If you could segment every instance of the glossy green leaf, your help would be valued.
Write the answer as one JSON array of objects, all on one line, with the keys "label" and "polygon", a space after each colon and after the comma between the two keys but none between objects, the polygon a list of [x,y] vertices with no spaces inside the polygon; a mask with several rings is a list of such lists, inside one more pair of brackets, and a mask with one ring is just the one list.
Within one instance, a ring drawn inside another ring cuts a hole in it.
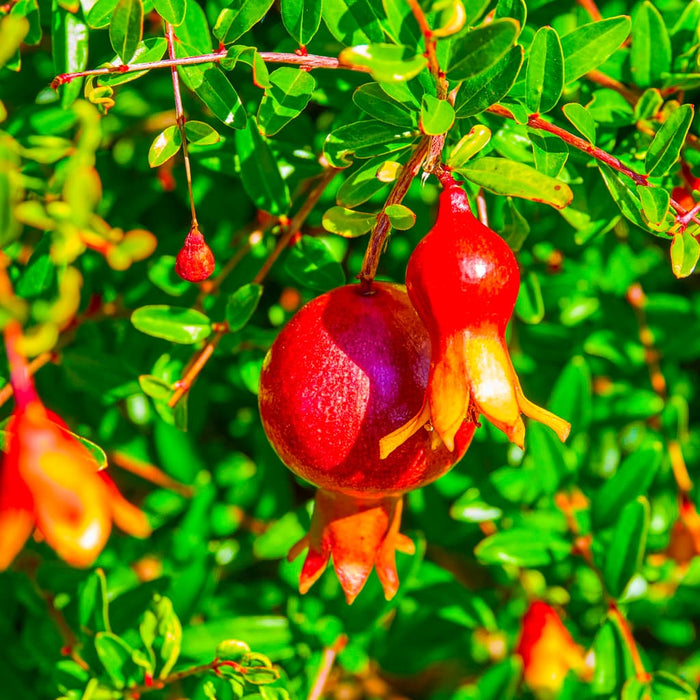
[{"label": "glossy green leaf", "polygon": [[399,230],[407,230],[411,228],[415,225],[416,219],[415,213],[403,204],[391,204],[386,207],[385,212],[389,218],[392,228]]},{"label": "glossy green leaf", "polygon": [[561,38],[561,43],[564,56],[565,65],[564,69],[566,82],[571,83],[603,63],[619,48],[629,35],[631,27],[631,19],[627,16],[618,16],[583,25]]},{"label": "glossy green leaf", "polygon": [[[244,108],[236,91],[226,76],[218,66],[214,65],[202,64],[198,65],[183,65],[178,67],[178,71],[187,87],[192,90],[222,123],[235,129],[242,129],[245,125],[247,120]],[[180,42],[175,44],[176,56],[181,57],[196,55],[196,51]]]},{"label": "glossy green leaf", "polygon": [[113,12],[109,27],[109,36],[111,45],[118,56],[124,64],[130,63],[142,38],[144,13],[143,0],[118,0]]},{"label": "glossy green leaf", "polygon": [[207,337],[211,332],[211,321],[203,314],[197,310],[164,305],[149,305],[135,310],[131,316],[131,321],[135,328],[143,333],[179,344],[193,344]]},{"label": "glossy green leaf", "polygon": [[465,522],[472,522],[477,523],[493,521],[498,519],[502,516],[503,512],[500,508],[490,505],[484,501],[478,489],[474,488],[470,488],[461,496],[457,500],[450,509],[450,515],[453,519]]},{"label": "glossy green leaf", "polygon": [[322,19],[335,39],[345,46],[351,46],[383,42],[385,37],[372,3],[368,0],[334,0],[330,2],[322,2]]},{"label": "glossy green leaf", "polygon": [[532,43],[528,60],[526,74],[526,104],[529,110],[534,113],[546,113],[555,107],[561,95],[564,85],[564,62],[561,44],[556,30],[550,27],[541,27],[536,34]]},{"label": "glossy green leaf", "polygon": [[407,47],[390,44],[379,43],[354,46],[343,50],[338,57],[342,65],[362,66],[368,68],[373,78],[380,82],[386,82],[405,81],[409,80],[426,68],[427,60],[422,54],[418,54]]},{"label": "glossy green leaf", "polygon": [[324,146],[324,153],[329,163],[334,167],[344,168],[351,164],[353,155],[359,158],[368,157],[390,153],[407,147],[414,141],[417,135],[414,130],[383,124],[373,120],[364,120],[343,126],[331,132],[326,139]]},{"label": "glossy green leaf", "polygon": [[155,400],[166,403],[173,393],[173,387],[168,383],[158,378],[151,375],[140,375],[138,379],[140,387],[145,394]]},{"label": "glossy green leaf", "polygon": [[647,174],[659,176],[667,174],[677,161],[694,117],[694,110],[692,105],[686,104],[673,111],[659,129],[648,149],[645,163]]},{"label": "glossy green leaf", "polygon": [[232,70],[239,61],[243,62],[251,67],[253,75],[253,82],[258,87],[266,89],[272,87],[272,83],[270,79],[270,75],[266,65],[256,47],[237,44],[228,49],[226,56],[221,61],[220,66],[226,70]]},{"label": "glossy green leaf", "polygon": [[377,177],[377,172],[384,162],[384,157],[370,160],[363,164],[347,177],[337,191],[336,198],[338,205],[351,209],[365,202],[387,185]]},{"label": "glossy green leaf", "polygon": [[288,210],[290,205],[289,191],[280,173],[278,165],[265,139],[260,133],[254,119],[249,119],[246,128],[236,132],[235,141],[240,168],[242,182],[246,192],[255,204],[257,208],[275,215],[285,214]]},{"label": "glossy green leaf", "polygon": [[[87,67],[89,30],[87,24],[77,15],[66,11],[56,0],[52,0],[51,27],[52,42],[51,47],[55,74],[62,74],[82,71]],[[60,88],[61,98],[61,103],[64,108],[70,106],[81,93],[83,79],[75,79]]]},{"label": "glossy green leaf", "polygon": [[649,521],[650,508],[648,500],[642,496],[624,506],[618,518],[612,536],[611,543],[606,552],[603,576],[608,592],[615,598],[620,597],[640,565],[645,550]]},{"label": "glossy green leaf", "polygon": [[649,88],[642,94],[634,108],[634,117],[635,121],[642,120],[646,120],[650,119],[660,111],[663,103],[663,98],[657,88]]},{"label": "glossy green leaf", "polygon": [[642,228],[646,228],[646,222],[642,214],[641,203],[634,189],[634,184],[628,178],[624,178],[619,173],[603,163],[597,164],[607,188],[622,213],[626,218]]},{"label": "glossy green leaf", "polygon": [[674,275],[678,278],[683,278],[692,274],[700,257],[700,244],[697,239],[697,228],[694,235],[690,229],[686,229],[681,233],[676,233],[673,238],[670,249],[672,268]]},{"label": "glossy green leaf", "polygon": [[410,105],[402,103],[389,96],[378,83],[370,82],[359,87],[353,94],[353,100],[354,104],[373,118],[396,126],[413,127],[417,125],[417,118]]},{"label": "glossy green leaf", "polygon": [[480,124],[478,124],[471,128],[468,134],[462,137],[458,143],[452,148],[446,161],[446,165],[451,168],[457,170],[485,147],[489,142],[491,138],[491,132],[489,128]]},{"label": "glossy green leaf", "polygon": [[465,118],[479,113],[503,99],[509,92],[515,83],[523,62],[524,52],[522,46],[515,46],[502,58],[495,65],[473,77],[465,80],[460,87],[455,104],[456,118]]},{"label": "glossy green leaf", "polygon": [[571,543],[553,533],[549,533],[522,528],[501,531],[482,540],[475,549],[475,555],[481,564],[491,564],[512,565],[522,567],[532,567],[545,566],[565,559],[571,552]]},{"label": "glossy green leaf", "polygon": [[188,143],[199,146],[211,145],[219,142],[221,137],[217,131],[212,127],[204,122],[194,120],[185,122],[185,132]]},{"label": "glossy green leaf", "polygon": [[642,214],[649,227],[659,231],[667,230],[673,219],[667,224],[668,215],[670,211],[670,195],[667,190],[658,187],[638,185],[636,190],[640,198]]},{"label": "glossy green leaf", "polygon": [[88,24],[91,28],[98,29],[108,27],[117,4],[118,0],[97,0],[87,13],[86,18]]},{"label": "glossy green leaf", "polygon": [[467,80],[492,69],[509,53],[517,38],[520,27],[517,21],[510,19],[499,19],[471,30],[455,39],[452,43],[450,56],[447,66],[447,75],[450,80],[457,81]]},{"label": "glossy green leaf", "polygon": [[525,25],[527,17],[527,5],[525,0],[498,0],[496,7],[495,17],[496,19],[505,18],[511,18],[516,20],[522,29]]},{"label": "glossy green leaf", "polygon": [[317,84],[314,78],[309,72],[289,67],[281,67],[270,74],[271,87],[267,90],[258,110],[258,121],[262,134],[272,135],[278,132],[305,109]]},{"label": "glossy green leaf", "polygon": [[112,632],[109,617],[109,608],[106,577],[102,569],[98,568],[89,573],[87,577],[81,584],[78,590],[78,620],[81,630],[90,630],[94,632]]},{"label": "glossy green leaf", "polygon": [[601,529],[613,524],[624,506],[639,496],[645,494],[649,488],[661,463],[663,454],[662,447],[658,442],[639,450],[626,458],[611,478],[606,481],[592,500],[592,515],[594,526]]},{"label": "glossy green leaf", "polygon": [[187,0],[153,0],[154,6],[159,15],[167,22],[177,27],[183,23],[186,14],[187,4]]},{"label": "glossy green leaf", "polygon": [[150,167],[158,167],[167,161],[172,157],[180,150],[182,143],[180,129],[176,126],[170,126],[156,136],[150,147],[148,155],[148,160]]},{"label": "glossy green leaf", "polygon": [[309,43],[320,27],[322,4],[321,0],[281,0],[281,17],[286,30],[295,41],[302,46]]},{"label": "glossy green leaf", "polygon": [[[143,63],[159,61],[164,55],[167,50],[167,40],[162,37],[153,37],[140,42],[132,58],[132,63]],[[137,79],[149,72],[148,70],[121,73],[114,73],[99,77],[99,84],[114,87]],[[109,64],[116,66],[124,65],[119,57],[115,57]]]},{"label": "glossy green leaf", "polygon": [[446,133],[453,125],[455,118],[455,111],[451,104],[446,100],[440,100],[435,97],[426,94],[423,98],[421,109],[420,126],[423,133],[429,135],[438,135]]},{"label": "glossy green leaf", "polygon": [[210,27],[204,11],[198,2],[194,1],[186,2],[185,21],[177,28],[177,39],[202,54],[210,52],[213,48]]},{"label": "glossy green leaf", "polygon": [[235,41],[248,31],[264,17],[273,4],[273,0],[237,0],[231,7],[223,9],[219,15],[213,29],[214,36],[222,43],[227,44]]},{"label": "glossy green leaf", "polygon": [[573,198],[573,194],[568,186],[562,182],[541,173],[526,164],[495,157],[486,156],[471,162],[461,168],[460,172],[472,182],[497,194],[508,195],[545,203],[560,209],[566,207]]},{"label": "glossy green leaf", "polygon": [[363,235],[371,230],[376,222],[377,215],[373,213],[369,213],[361,212],[339,206],[335,206],[327,210],[324,214],[322,220],[322,224],[325,230],[345,238],[354,238]]},{"label": "glossy green leaf", "polygon": [[597,127],[594,119],[585,107],[577,103],[570,103],[563,106],[563,110],[564,114],[573,125],[591,144],[595,144]]},{"label": "glossy green leaf", "polygon": [[530,130],[529,135],[531,141],[536,169],[540,172],[551,177],[558,177],[562,170],[569,156],[569,149],[566,143],[557,136],[543,131]]},{"label": "glossy green leaf", "polygon": [[697,694],[692,685],[685,680],[671,673],[664,671],[657,671],[652,674],[651,682],[649,688],[653,700],[697,700]]},{"label": "glossy green leaf", "polygon": [[291,277],[301,284],[317,291],[324,292],[345,284],[345,274],[342,267],[333,256],[329,247],[321,240],[304,235],[291,249],[285,263],[285,270]]},{"label": "glossy green leaf", "polygon": [[648,0],[643,2],[634,19],[632,26],[632,41],[630,55],[630,68],[633,79],[638,86],[644,88],[660,84],[662,75],[671,69],[672,51],[670,38],[663,18],[656,7]]},{"label": "glossy green leaf", "polygon": [[262,284],[249,283],[237,289],[233,294],[229,296],[226,307],[226,319],[230,331],[237,331],[242,329],[249,321],[258,306],[263,290]]}]

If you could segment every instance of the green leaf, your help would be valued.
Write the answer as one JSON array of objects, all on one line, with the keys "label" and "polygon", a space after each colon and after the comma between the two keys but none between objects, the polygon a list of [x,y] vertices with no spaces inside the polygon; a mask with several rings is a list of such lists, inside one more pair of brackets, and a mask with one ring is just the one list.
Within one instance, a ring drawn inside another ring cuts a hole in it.
[{"label": "green leaf", "polygon": [[610,546],[606,549],[605,563],[603,569],[603,576],[608,592],[615,598],[619,598],[640,566],[645,549],[649,522],[650,507],[646,498],[640,497],[625,506],[617,520],[612,536]]},{"label": "green leaf", "polygon": [[512,565],[522,567],[533,567],[546,566],[566,559],[571,554],[571,543],[553,533],[523,528],[516,528],[508,530],[501,531],[482,540],[475,549],[475,555],[481,564],[491,564]]},{"label": "green leaf", "polygon": [[573,125],[591,144],[595,145],[596,135],[596,123],[594,119],[585,107],[577,103],[570,103],[563,106],[563,110],[564,114]]},{"label": "green leaf", "polygon": [[182,24],[178,27],[177,34],[179,41],[184,43],[199,53],[207,53],[212,51],[212,39],[208,21],[204,12],[199,3],[195,1],[186,2],[186,8],[185,19]]},{"label": "green leaf", "polygon": [[345,274],[341,265],[334,258],[329,247],[321,240],[307,236],[303,236],[291,249],[285,263],[285,270],[296,281],[312,289],[323,292],[345,284]]},{"label": "green leaf", "polygon": [[696,238],[697,232],[697,226],[694,236],[690,229],[686,229],[674,235],[670,251],[673,274],[678,278],[683,278],[692,274],[700,257],[700,244]]},{"label": "green leaf", "polygon": [[646,170],[649,175],[661,176],[666,175],[678,160],[694,116],[694,110],[692,105],[686,104],[677,108],[660,127],[648,149],[645,161]]},{"label": "green leaf", "polygon": [[167,402],[170,398],[173,392],[173,386],[159,378],[152,375],[140,375],[138,379],[140,387],[145,394],[157,401],[163,402]]},{"label": "green leaf", "polygon": [[381,87],[378,83],[370,82],[359,87],[353,94],[353,103],[359,108],[375,119],[397,126],[408,127],[414,127],[417,122],[415,113],[410,106],[390,97]]},{"label": "green leaf", "polygon": [[185,19],[187,4],[187,0],[153,0],[154,7],[160,16],[167,22],[175,26],[181,25]]},{"label": "green leaf", "polygon": [[[245,111],[237,93],[226,76],[218,66],[202,64],[203,65],[184,65],[178,66],[178,70],[186,86],[195,92],[198,97],[222,123],[235,129],[242,129],[245,125],[247,120]],[[179,41],[175,46],[176,55],[180,58],[196,55],[197,51]]]},{"label": "green leaf", "polygon": [[282,21],[288,33],[299,45],[304,46],[310,42],[320,27],[322,11],[322,2],[318,0],[281,0],[281,15]]},{"label": "green leaf", "polygon": [[639,496],[645,494],[648,490],[662,461],[663,451],[660,443],[654,443],[640,449],[626,458],[612,477],[606,481],[592,500],[592,518],[594,526],[598,529],[602,529],[613,524],[624,506]]},{"label": "green leaf", "polygon": [[446,161],[446,165],[452,169],[458,170],[489,143],[491,136],[491,132],[489,128],[481,124],[477,124],[470,129],[469,133],[462,137],[458,143],[453,147]]},{"label": "green leaf", "polygon": [[375,80],[382,82],[408,81],[427,67],[427,59],[421,54],[417,54],[406,46],[399,46],[391,44],[378,43],[372,44],[359,45],[344,49],[339,56],[340,63],[344,65],[367,67]]},{"label": "green leaf", "polygon": [[604,182],[613,199],[616,203],[624,216],[635,224],[643,228],[647,228],[646,222],[642,214],[641,203],[636,193],[632,188],[634,186],[630,180],[622,177],[619,173],[605,164],[598,162],[597,165],[601,173]]},{"label": "green leaf", "polygon": [[30,26],[29,22],[26,17],[13,15],[8,15],[0,18],[0,69],[4,67],[8,62],[14,58],[22,43],[29,32]]},{"label": "green leaf", "polygon": [[573,357],[560,374],[552,390],[548,407],[553,413],[569,421],[572,427],[572,434],[585,433],[591,423],[593,394],[591,371],[584,357],[578,355]]},{"label": "green leaf", "polygon": [[521,29],[525,26],[527,15],[527,5],[525,0],[498,0],[496,7],[495,19],[504,18],[511,18],[519,22]]},{"label": "green leaf", "polygon": [[175,155],[180,149],[182,144],[180,131],[178,126],[170,126],[160,133],[154,140],[149,150],[148,156],[148,160],[150,167],[158,167]]},{"label": "green leaf", "polygon": [[333,0],[322,2],[322,17],[331,34],[342,44],[346,46],[353,46],[384,41],[384,32],[374,11],[372,3],[368,0]]},{"label": "green leaf", "polygon": [[564,85],[564,62],[561,44],[556,30],[550,27],[541,27],[535,35],[530,51],[526,74],[526,105],[531,112],[538,113],[546,113],[555,107],[561,95]]},{"label": "green leaf", "polygon": [[508,195],[545,203],[560,209],[569,205],[573,198],[573,194],[568,186],[562,182],[541,173],[526,164],[505,159],[486,156],[470,163],[460,169],[460,173],[472,182],[497,194]]},{"label": "green leaf", "polygon": [[666,221],[670,208],[670,193],[665,189],[659,187],[638,185],[636,189],[641,201],[642,215],[650,228],[659,231],[663,231],[668,230],[673,221],[673,216],[670,217],[670,222]]},{"label": "green leaf", "polygon": [[203,122],[194,120],[185,122],[185,132],[187,140],[189,144],[198,146],[211,145],[220,142],[220,135],[214,128]]},{"label": "green leaf", "polygon": [[226,70],[232,70],[239,61],[243,62],[251,67],[253,74],[253,82],[258,87],[266,89],[271,87],[272,85],[267,67],[256,47],[237,44],[229,48],[226,55],[220,62],[221,67]]},{"label": "green leaf", "polygon": [[447,65],[447,77],[452,81],[458,81],[467,80],[488,71],[497,65],[513,47],[519,33],[520,25],[514,19],[498,19],[488,24],[477,27],[452,40],[450,56]]},{"label": "green leaf", "polygon": [[[69,12],[59,5],[58,0],[52,0],[51,24],[52,52],[55,74],[79,72],[87,68],[88,56],[88,43],[89,33],[87,25],[78,15]],[[61,94],[61,103],[64,108],[70,106],[81,93],[83,79],[74,80],[60,88]]]},{"label": "green leaf", "polygon": [[417,134],[412,129],[403,129],[378,122],[374,120],[364,120],[345,125],[331,132],[326,139],[324,146],[324,153],[330,165],[334,167],[343,168],[347,167],[352,163],[351,156],[363,158],[390,153],[407,147],[414,141]]},{"label": "green leaf", "polygon": [[101,29],[109,26],[115,8],[117,4],[118,0],[97,0],[87,13],[86,18],[88,25],[92,28],[97,29]]},{"label": "green leaf", "polygon": [[142,39],[144,10],[142,0],[118,0],[109,25],[109,36],[112,47],[124,64],[129,63],[134,55],[139,43]]},{"label": "green leaf", "polygon": [[543,131],[529,130],[528,134],[532,145],[535,164],[536,169],[540,172],[551,177],[558,177],[568,158],[569,154],[569,150],[568,146],[562,139],[555,135]]},{"label": "green leaf", "polygon": [[211,324],[209,319],[202,313],[197,310],[165,305],[149,305],[135,310],[131,316],[131,321],[136,329],[146,334],[180,344],[193,344],[209,336],[211,332]]},{"label": "green leaf", "polygon": [[[132,58],[132,63],[139,63],[159,61],[164,55],[167,49],[167,40],[162,37],[153,37],[140,42]],[[137,79],[149,72],[148,70],[137,71],[124,73],[115,73],[107,75],[99,76],[99,85],[107,85],[112,87],[126,83]],[[117,66],[125,65],[119,57],[115,57],[110,63],[110,65]]]},{"label": "green leaf", "polygon": [[244,285],[236,290],[229,298],[227,302],[225,315],[230,331],[234,332],[242,329],[249,321],[258,306],[263,290],[262,284],[249,283]]},{"label": "green leaf", "polygon": [[[22,40],[24,44],[31,45],[38,45],[42,39],[43,33],[40,17],[38,0],[17,0],[10,10],[10,16],[17,18],[22,18],[28,22],[28,30]],[[0,46],[11,46],[11,43],[5,44],[5,39],[0,39]],[[0,67],[4,63],[0,58]]]},{"label": "green leaf", "polygon": [[446,133],[453,125],[455,118],[455,111],[451,104],[446,100],[441,100],[428,94],[424,95],[421,109],[420,126],[423,133],[429,135],[438,135]]},{"label": "green leaf", "polygon": [[490,505],[484,501],[478,489],[474,488],[470,488],[461,496],[457,500],[450,509],[450,516],[454,519],[465,522],[472,522],[477,523],[493,521],[498,519],[504,514],[500,508]]},{"label": "green leaf", "polygon": [[372,229],[377,220],[377,214],[361,212],[339,206],[335,206],[327,210],[324,214],[322,220],[322,224],[325,230],[345,238],[354,238],[363,235]]},{"label": "green leaf", "polygon": [[342,207],[351,209],[365,202],[387,185],[377,178],[377,172],[385,163],[385,158],[376,158],[364,163],[346,178],[336,193],[336,201]]},{"label": "green leaf", "polygon": [[634,19],[632,26],[632,42],[630,54],[630,70],[636,84],[640,87],[645,88],[660,84],[662,75],[671,70],[672,52],[671,43],[667,28],[661,15],[654,5],[647,0],[641,6]]},{"label": "green leaf", "polygon": [[81,631],[88,632],[92,634],[96,632],[111,632],[108,607],[107,584],[103,569],[98,568],[88,574],[87,578],[80,584],[78,599],[78,620]]},{"label": "green leaf", "polygon": [[403,204],[391,204],[386,207],[385,212],[388,217],[393,228],[399,230],[407,230],[411,228],[415,225],[416,217],[415,213]]},{"label": "green leaf", "polygon": [[611,18],[589,23],[582,26],[561,38],[561,42],[565,64],[564,70],[566,82],[571,83],[603,63],[619,48],[629,35],[632,22],[628,16],[617,16]]},{"label": "green leaf", "polygon": [[515,312],[520,319],[526,323],[533,324],[537,324],[541,322],[544,317],[545,312],[541,289],[538,277],[534,272],[528,272],[522,279],[515,307]]},{"label": "green leaf", "polygon": [[515,46],[497,63],[485,71],[465,80],[460,87],[455,104],[456,118],[465,118],[479,113],[501,100],[508,94],[515,83],[522,65],[524,56],[524,49],[520,46]]},{"label": "green leaf", "polygon": [[663,98],[659,90],[655,88],[649,88],[641,95],[634,108],[634,118],[635,122],[641,120],[647,120],[653,118],[660,110],[663,104]]},{"label": "green leaf", "polygon": [[665,671],[657,671],[652,674],[650,686],[651,696],[654,700],[697,700],[697,694],[694,688],[686,681],[679,677]]},{"label": "green leaf", "polygon": [[94,643],[98,658],[107,672],[113,684],[120,689],[124,687],[128,678],[128,673],[129,667],[134,665],[132,659],[133,650],[126,642],[116,635],[110,632],[98,632],[95,636]]},{"label": "green leaf", "polygon": [[289,192],[287,186],[280,173],[278,165],[266,141],[258,130],[257,125],[253,119],[249,119],[246,128],[236,132],[235,141],[243,186],[246,192],[255,204],[257,208],[276,216],[287,212],[290,206]]},{"label": "green leaf", "polygon": [[477,683],[479,700],[515,700],[519,695],[518,691],[522,675],[522,659],[515,654],[500,662],[493,664],[482,674]]},{"label": "green leaf", "polygon": [[269,74],[271,86],[265,93],[258,111],[258,121],[261,131],[264,135],[272,135],[278,132],[305,109],[311,97],[316,85],[315,79],[309,72],[289,67],[282,67]]},{"label": "green leaf", "polygon": [[222,10],[213,29],[214,36],[222,43],[227,44],[235,41],[248,31],[264,17],[273,4],[273,0],[236,0],[231,7]]}]

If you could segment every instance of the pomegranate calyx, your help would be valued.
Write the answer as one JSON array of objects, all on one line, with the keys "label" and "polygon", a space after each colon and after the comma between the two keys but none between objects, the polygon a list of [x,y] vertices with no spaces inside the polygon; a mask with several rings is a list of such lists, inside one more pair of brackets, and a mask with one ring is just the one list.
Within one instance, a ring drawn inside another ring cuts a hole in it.
[{"label": "pomegranate calyx", "polygon": [[320,578],[332,556],[336,574],[345,593],[348,604],[352,604],[364,586],[372,568],[376,570],[388,601],[397,593],[399,583],[395,559],[396,550],[411,555],[416,551],[413,542],[399,532],[402,508],[402,497],[392,496],[379,499],[362,499],[322,489],[316,493],[314,512],[309,532],[291,548],[288,557],[290,561],[296,558],[304,549],[309,548],[300,577],[299,589],[303,595]]}]

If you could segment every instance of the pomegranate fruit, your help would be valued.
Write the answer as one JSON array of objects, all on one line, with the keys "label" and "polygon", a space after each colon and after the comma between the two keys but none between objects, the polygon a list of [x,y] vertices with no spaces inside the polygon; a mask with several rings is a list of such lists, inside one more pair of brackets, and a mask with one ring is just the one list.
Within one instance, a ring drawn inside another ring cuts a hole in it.
[{"label": "pomegranate fruit", "polygon": [[290,552],[290,560],[309,547],[299,582],[302,594],[320,577],[331,558],[349,603],[354,600],[374,566],[389,600],[399,587],[394,551],[413,552],[412,541],[399,533],[402,494],[428,484],[449,470],[465,453],[476,426],[465,421],[455,433],[453,452],[436,443],[428,430],[417,431],[386,459],[380,459],[379,439],[406,421],[420,405],[427,385],[430,361],[429,338],[402,286],[374,282],[368,295],[361,293],[360,284],[341,287],[312,300],[293,317],[274,342],[262,366],[259,398],[260,412],[265,432],[278,455],[291,471],[319,488],[310,531]]},{"label": "pomegranate fruit", "polygon": [[510,359],[505,339],[506,326],[512,314],[519,289],[519,269],[514,255],[503,239],[483,224],[471,213],[466,192],[453,180],[441,193],[437,222],[416,248],[408,261],[406,277],[408,295],[428,331],[431,342],[431,362],[429,382],[421,410],[405,424],[381,440],[381,456],[387,456],[429,421],[448,450],[454,449],[454,437],[467,418],[474,422],[480,413],[506,433],[510,440],[523,447],[525,429],[521,412],[553,428],[563,441],[568,436],[570,424],[529,401],[524,395]]}]

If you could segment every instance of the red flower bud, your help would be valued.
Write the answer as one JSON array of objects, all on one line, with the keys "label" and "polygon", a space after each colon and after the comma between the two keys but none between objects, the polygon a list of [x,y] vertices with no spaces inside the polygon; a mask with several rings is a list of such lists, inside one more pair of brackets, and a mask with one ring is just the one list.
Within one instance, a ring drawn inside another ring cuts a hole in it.
[{"label": "red flower bud", "polygon": [[215,260],[212,252],[199,229],[195,226],[190,230],[185,239],[183,246],[177,256],[175,267],[176,273],[183,279],[190,282],[200,282],[206,279],[214,272]]}]

